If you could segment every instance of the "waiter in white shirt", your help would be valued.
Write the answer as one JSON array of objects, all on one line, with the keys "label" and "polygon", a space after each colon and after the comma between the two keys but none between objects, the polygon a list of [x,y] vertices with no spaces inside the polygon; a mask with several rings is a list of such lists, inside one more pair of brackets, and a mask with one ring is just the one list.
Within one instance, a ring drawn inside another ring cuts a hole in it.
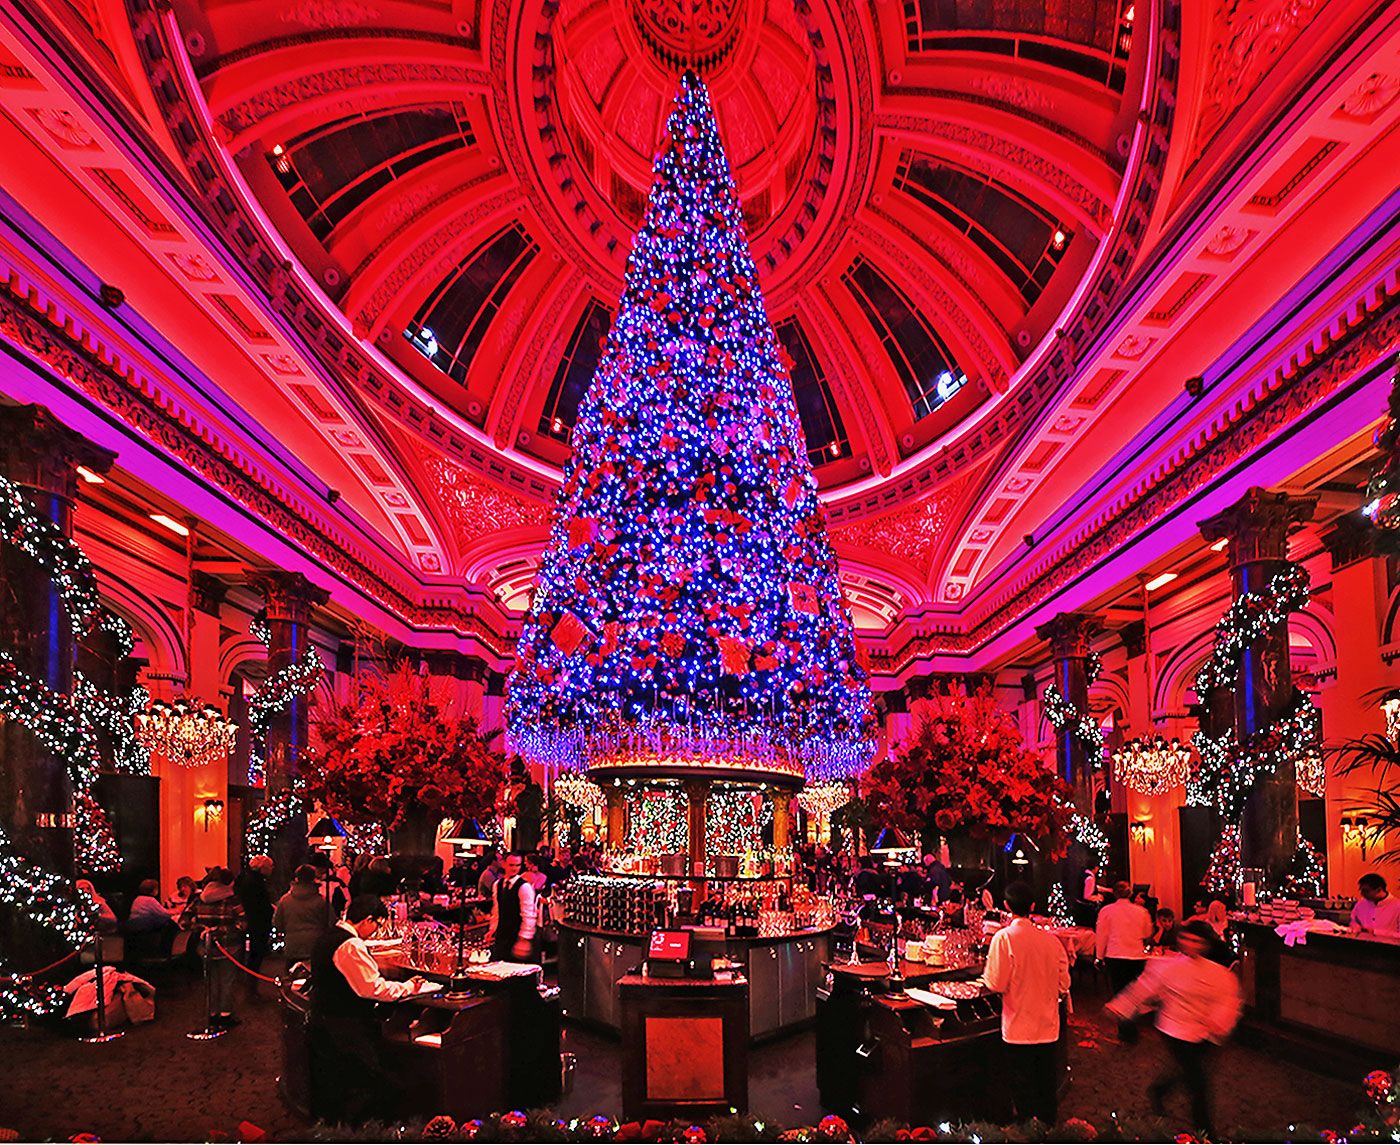
[{"label": "waiter in white shirt", "polygon": [[365,894],[353,898],[343,919],[318,939],[311,961],[311,1056],[313,1113],[328,1120],[356,1124],[372,1117],[389,1118],[394,1116],[397,1086],[380,1058],[380,1028],[374,1014],[376,1004],[410,997],[428,984],[418,976],[405,982],[385,980],[366,943],[388,911],[379,895]]},{"label": "waiter in white shirt", "polygon": [[1372,872],[1363,875],[1358,881],[1359,899],[1351,913],[1351,926],[1354,931],[1388,937],[1400,937],[1400,901],[1389,895],[1386,881],[1380,874]]},{"label": "waiter in white shirt", "polygon": [[1070,989],[1068,958],[1064,947],[1054,936],[1034,925],[1029,918],[1034,903],[1032,890],[1025,882],[1012,882],[1003,894],[1007,909],[1015,916],[1010,925],[997,932],[992,939],[982,980],[988,989],[1003,996],[1001,1022],[1005,1058],[1018,1120],[1034,1117],[1051,1126],[1056,1122],[1058,1110],[1058,1079],[1054,1050],[1060,1034],[1060,1000]]},{"label": "waiter in white shirt", "polygon": [[1179,956],[1153,959],[1151,965],[1106,1006],[1108,1011],[1125,1021],[1156,1005],[1156,1026],[1173,1061],[1149,1087],[1148,1094],[1154,1113],[1164,1116],[1163,1098],[1184,1080],[1190,1094],[1194,1129],[1210,1140],[1215,1140],[1209,1083],[1211,1047],[1224,1041],[1239,1020],[1242,1008],[1241,988],[1233,972],[1204,956],[1216,942],[1211,926],[1201,918],[1185,922],[1178,935]]},{"label": "waiter in white shirt", "polygon": [[507,856],[503,874],[493,887],[491,916],[486,937],[491,946],[491,959],[496,960],[526,962],[532,959],[538,916],[538,901],[535,889],[522,875],[523,855],[514,852]]},{"label": "waiter in white shirt", "polygon": [[1130,899],[1131,888],[1128,882],[1120,880],[1113,885],[1114,900],[1100,909],[1096,925],[1096,959],[1106,964],[1113,992],[1116,994],[1141,973],[1145,965],[1146,949],[1154,930],[1152,917],[1146,909]]}]

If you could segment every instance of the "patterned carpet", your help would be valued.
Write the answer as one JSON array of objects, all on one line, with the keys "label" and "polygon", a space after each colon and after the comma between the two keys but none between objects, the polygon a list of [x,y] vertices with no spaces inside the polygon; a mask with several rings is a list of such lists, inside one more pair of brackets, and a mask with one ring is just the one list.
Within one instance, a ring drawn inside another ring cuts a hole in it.
[{"label": "patterned carpet", "polygon": [[[276,1140],[303,1140],[310,1126],[282,1106],[274,1085],[281,1058],[279,1010],[270,995],[242,998],[237,1012],[243,1023],[220,1040],[196,1043],[183,1035],[202,1024],[200,981],[185,971],[171,970],[158,982],[157,1019],[114,1042],[89,1046],[49,1030],[0,1027],[0,1065],[5,1070],[0,1092],[0,1127],[18,1131],[21,1140],[65,1139],[75,1133],[93,1133],[108,1141],[237,1141],[241,1122],[251,1122]],[[1216,1074],[1218,1119],[1235,1140],[1257,1138],[1259,1128],[1290,1123],[1345,1127],[1364,1102],[1358,1081],[1334,1081],[1232,1044],[1219,1056]],[[1102,1127],[1110,1111],[1135,1122],[1150,1119],[1145,1090],[1163,1054],[1151,1031],[1134,1047],[1122,1047],[1100,1011],[1103,997],[1076,989],[1070,1053],[1073,1082],[1061,1112]],[[814,1077],[814,1037],[808,1032],[755,1050],[750,1056],[753,1111],[786,1125],[813,1123],[820,1115]],[[618,1043],[569,1028],[564,1047],[580,1056],[574,1091],[557,1106],[561,1117],[617,1112],[620,1102]],[[1178,1094],[1163,1128],[1163,1140],[1188,1127],[1184,1097]]]}]

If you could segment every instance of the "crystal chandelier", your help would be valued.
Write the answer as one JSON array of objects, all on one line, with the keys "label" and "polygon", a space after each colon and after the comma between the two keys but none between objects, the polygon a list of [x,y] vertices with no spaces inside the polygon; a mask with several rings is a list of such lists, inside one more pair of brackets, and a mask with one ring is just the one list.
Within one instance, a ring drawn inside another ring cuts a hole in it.
[{"label": "crystal chandelier", "polygon": [[188,767],[199,767],[215,762],[233,749],[237,726],[212,705],[191,705],[179,700],[172,704],[155,699],[146,711],[136,715],[136,737],[148,750]]},{"label": "crystal chandelier", "polygon": [[601,787],[577,771],[567,771],[560,774],[554,781],[553,788],[560,798],[571,805],[585,809],[595,807],[605,800]]},{"label": "crystal chandelier", "polygon": [[850,788],[842,783],[808,784],[796,797],[799,806],[808,814],[824,821],[835,810],[850,800]]},{"label": "crystal chandelier", "polygon": [[1126,743],[1113,753],[1114,777],[1137,792],[1151,796],[1161,795],[1188,782],[1190,751],[1176,738],[1169,743],[1160,735],[1150,740],[1135,739]]}]

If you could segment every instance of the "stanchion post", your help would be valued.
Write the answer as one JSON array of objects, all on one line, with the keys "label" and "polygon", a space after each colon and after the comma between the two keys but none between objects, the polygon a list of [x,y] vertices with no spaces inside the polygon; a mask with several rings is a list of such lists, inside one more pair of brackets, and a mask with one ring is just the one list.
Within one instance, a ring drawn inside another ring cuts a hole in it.
[{"label": "stanchion post", "polygon": [[205,1026],[199,1030],[188,1032],[185,1036],[192,1040],[212,1040],[222,1036],[229,1031],[216,1025],[213,1016],[213,997],[212,964],[214,941],[211,929],[206,927],[203,937],[204,944],[203,967],[204,975],[205,1013],[206,1019]]},{"label": "stanchion post", "polygon": [[108,1031],[106,1027],[106,1012],[102,937],[95,928],[93,933],[94,955],[94,968],[97,1011],[97,1028],[95,1034],[79,1038],[80,1042],[87,1044],[105,1043],[124,1037],[125,1031]]}]

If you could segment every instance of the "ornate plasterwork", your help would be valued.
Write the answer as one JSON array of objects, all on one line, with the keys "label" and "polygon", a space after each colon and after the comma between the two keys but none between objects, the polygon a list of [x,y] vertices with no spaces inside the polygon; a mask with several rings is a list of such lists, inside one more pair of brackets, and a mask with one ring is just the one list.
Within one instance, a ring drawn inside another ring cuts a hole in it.
[{"label": "ornate plasterwork", "polygon": [[262,120],[291,106],[336,92],[407,85],[490,89],[496,82],[491,73],[480,69],[424,63],[351,64],[309,74],[275,85],[227,109],[218,116],[218,122],[232,137],[254,127]]},{"label": "ornate plasterwork", "polygon": [[1200,87],[1206,94],[1187,165],[1196,162],[1234,112],[1250,96],[1278,57],[1289,49],[1323,6],[1322,0],[1215,0],[1209,68]]},{"label": "ornate plasterwork", "polygon": [[876,519],[867,519],[831,530],[832,539],[837,545],[873,549],[906,561],[926,577],[931,572],[936,556],[945,542],[954,507],[969,479],[963,476],[912,505]]},{"label": "ornate plasterwork", "polygon": [[1369,76],[1343,100],[1339,107],[1341,113],[1355,119],[1370,119],[1389,106],[1400,94],[1400,79],[1381,73],[1374,73]]},{"label": "ornate plasterwork", "polygon": [[[509,436],[514,429],[520,407],[528,387],[538,381],[541,359],[545,357],[555,360],[563,358],[565,335],[556,322],[536,322],[534,335],[519,364],[510,377],[508,388],[498,405],[495,415],[495,441],[499,449],[510,446]],[[540,293],[540,298],[555,297],[567,305],[582,287],[585,277],[581,269],[573,268],[562,286],[556,290],[555,283],[562,274],[563,264],[559,263]]]},{"label": "ornate plasterwork", "polygon": [[550,507],[540,502],[525,500],[480,479],[464,468],[440,456],[424,453],[422,457],[425,468],[433,481],[438,498],[452,524],[459,551],[481,536],[530,527],[547,530],[550,522]]},{"label": "ornate plasterwork", "polygon": [[410,626],[421,629],[451,630],[474,636],[497,657],[509,652],[510,637],[489,627],[474,611],[443,603],[423,605],[374,569],[289,501],[282,485],[233,443],[219,438],[208,421],[190,416],[127,364],[116,369],[101,357],[97,339],[71,335],[60,313],[37,312],[7,289],[0,289],[0,335],[119,419],[179,463]]},{"label": "ornate plasterwork", "polygon": [[346,28],[364,24],[379,17],[379,9],[351,0],[302,0],[282,10],[281,19],[282,23],[314,28]]}]

